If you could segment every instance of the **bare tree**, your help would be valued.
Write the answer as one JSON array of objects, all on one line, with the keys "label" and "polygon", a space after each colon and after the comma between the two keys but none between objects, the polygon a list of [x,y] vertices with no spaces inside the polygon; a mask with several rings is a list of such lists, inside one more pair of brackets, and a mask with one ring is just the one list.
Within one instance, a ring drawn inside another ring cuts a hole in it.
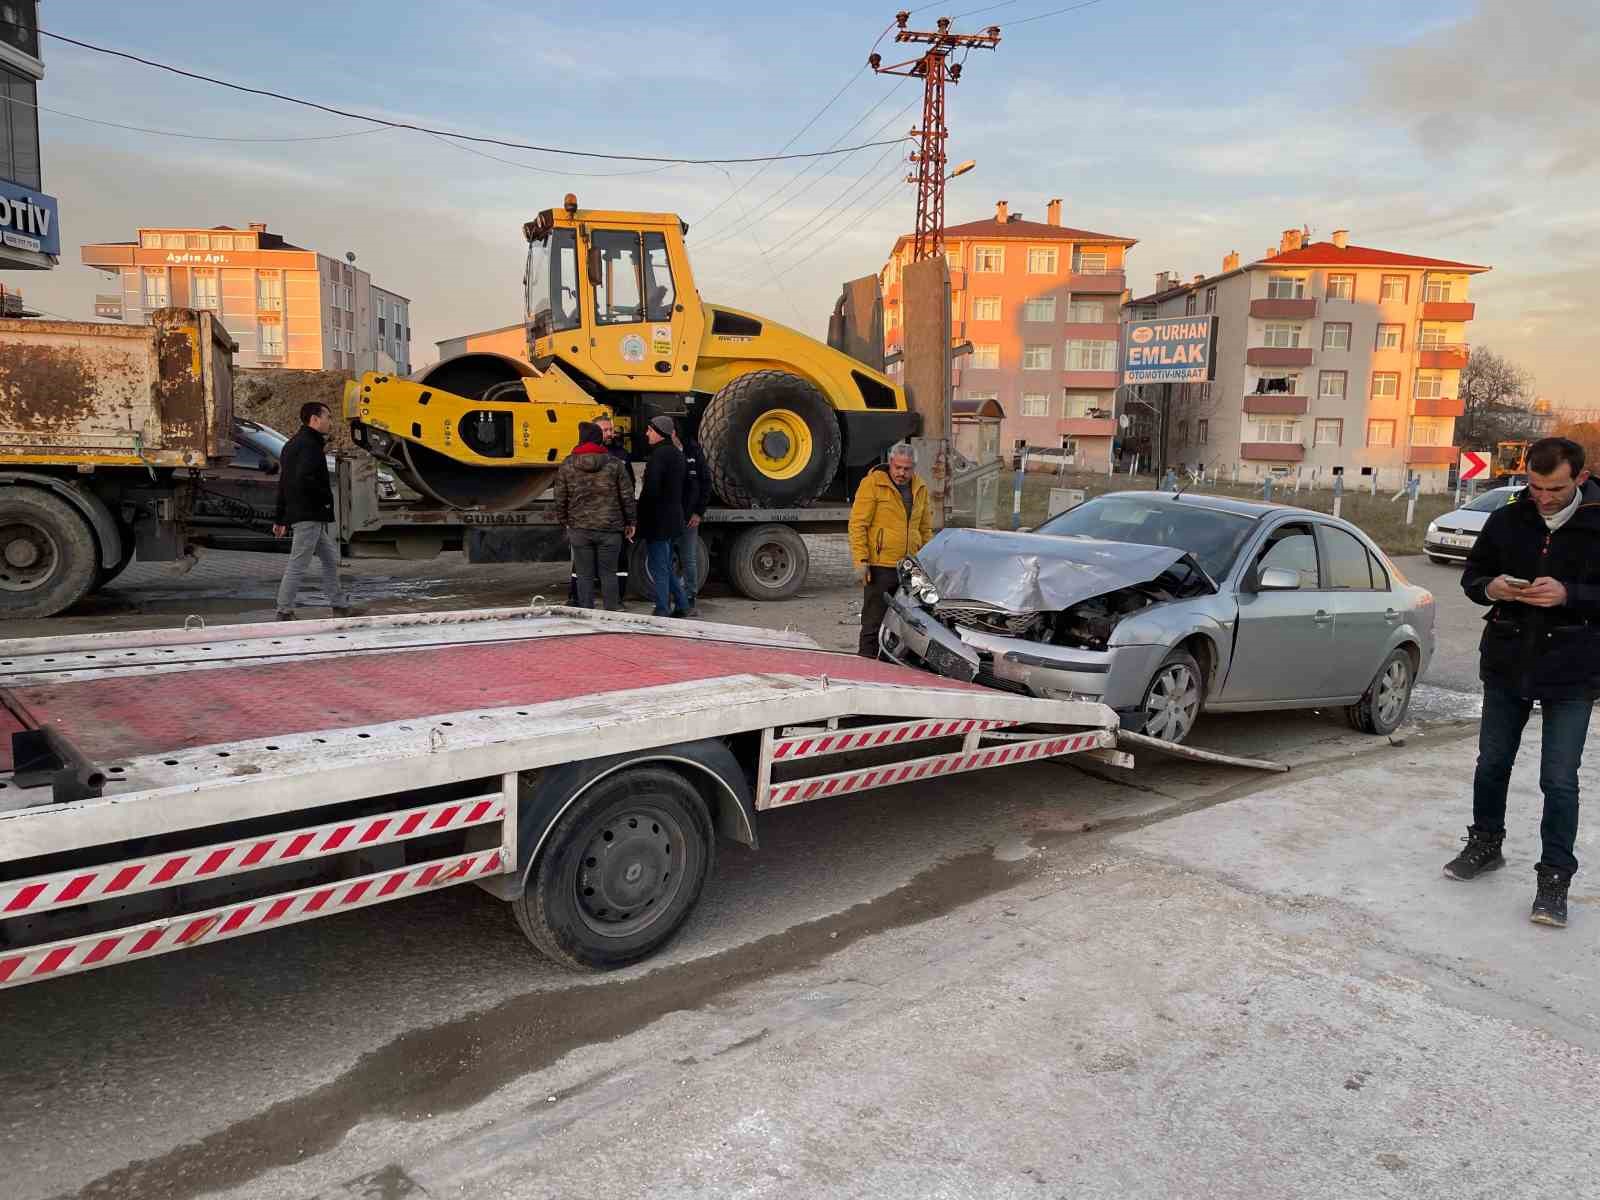
[{"label": "bare tree", "polygon": [[1475,347],[1460,374],[1460,398],[1464,404],[1464,415],[1456,420],[1457,441],[1465,449],[1492,449],[1499,441],[1520,440],[1538,436],[1543,422],[1534,408],[1533,379],[1528,371],[1486,347]]}]

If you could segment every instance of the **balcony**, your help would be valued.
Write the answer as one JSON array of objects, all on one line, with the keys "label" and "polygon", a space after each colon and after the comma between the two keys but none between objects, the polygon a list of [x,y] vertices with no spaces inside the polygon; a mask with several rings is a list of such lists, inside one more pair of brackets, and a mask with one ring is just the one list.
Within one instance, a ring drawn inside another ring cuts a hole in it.
[{"label": "balcony", "polygon": [[1058,433],[1065,436],[1084,437],[1111,437],[1115,435],[1117,424],[1115,418],[1108,415],[1104,417],[1069,417],[1061,419],[1058,423]]},{"label": "balcony", "polygon": [[1460,369],[1467,366],[1470,353],[1469,347],[1463,344],[1439,344],[1419,347],[1419,367],[1426,369]]},{"label": "balcony", "polygon": [[1246,460],[1276,462],[1301,462],[1305,458],[1305,447],[1298,443],[1242,443],[1241,448],[1241,458]]},{"label": "balcony", "polygon": [[1101,271],[1070,271],[1066,278],[1067,287],[1071,292],[1089,294],[1121,294],[1125,289],[1125,272],[1121,269],[1108,269]]},{"label": "balcony", "polygon": [[1096,323],[1068,322],[1063,325],[1063,334],[1066,340],[1121,341],[1121,326],[1115,322]]},{"label": "balcony", "polygon": [[1456,463],[1459,451],[1453,446],[1419,446],[1413,445],[1406,451],[1406,464],[1411,465],[1434,466],[1449,466]]},{"label": "balcony", "polygon": [[1460,399],[1442,398],[1417,398],[1414,402],[1413,415],[1423,417],[1447,417],[1458,418],[1464,416],[1464,401]]},{"label": "balcony", "polygon": [[1066,369],[1061,374],[1061,383],[1067,388],[1073,390],[1101,390],[1114,389],[1121,383],[1118,370],[1082,370]]},{"label": "balcony", "polygon": [[1281,393],[1247,393],[1244,399],[1243,412],[1250,414],[1304,415],[1308,410],[1309,396]]},{"label": "balcony", "polygon": [[1474,317],[1475,305],[1471,302],[1425,301],[1420,306],[1420,319],[1434,321],[1459,322],[1471,321]]},{"label": "balcony", "polygon": [[1314,354],[1313,348],[1308,347],[1251,347],[1247,349],[1246,361],[1248,365],[1270,367],[1304,367],[1313,364]]},{"label": "balcony", "polygon": [[1315,298],[1261,298],[1251,300],[1249,313],[1251,317],[1271,319],[1303,319],[1315,317],[1317,309],[1317,302]]}]

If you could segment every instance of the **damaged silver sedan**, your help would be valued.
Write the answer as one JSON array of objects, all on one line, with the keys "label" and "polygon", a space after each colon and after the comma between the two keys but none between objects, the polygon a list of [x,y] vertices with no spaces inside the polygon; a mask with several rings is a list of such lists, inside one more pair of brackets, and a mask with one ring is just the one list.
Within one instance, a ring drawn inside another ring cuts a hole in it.
[{"label": "damaged silver sedan", "polygon": [[901,585],[880,630],[883,656],[957,678],[1045,698],[1098,700],[1118,710],[1125,728],[1179,743],[1187,738],[1201,712],[1311,707],[1343,707],[1355,728],[1383,735],[1404,721],[1414,685],[1434,651],[1434,603],[1431,593],[1410,583],[1361,531],[1339,519],[1290,507],[1204,496],[1127,492],[1100,496],[1057,516],[1031,534],[947,528],[900,568]]}]

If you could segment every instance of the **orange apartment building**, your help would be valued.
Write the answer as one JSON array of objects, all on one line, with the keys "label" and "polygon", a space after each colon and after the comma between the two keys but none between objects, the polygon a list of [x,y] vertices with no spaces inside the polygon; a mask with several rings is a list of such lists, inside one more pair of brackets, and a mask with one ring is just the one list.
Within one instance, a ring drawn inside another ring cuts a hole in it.
[{"label": "orange apartment building", "polygon": [[[1116,431],[1115,396],[1119,381],[1120,307],[1124,295],[1126,256],[1136,239],[1062,226],[1061,199],[1048,201],[1045,222],[1027,221],[1000,200],[993,218],[945,228],[945,250],[951,272],[953,340],[972,343],[972,353],[955,360],[955,402],[977,410],[997,403],[1002,414],[999,446],[1010,457],[1022,446],[1068,451],[1077,467],[1106,470]],[[901,272],[910,261],[912,238],[899,238],[880,274],[884,296],[886,351],[900,349],[903,325]]]},{"label": "orange apartment building", "polygon": [[1464,412],[1459,376],[1469,357],[1467,327],[1476,312],[1468,292],[1470,280],[1489,267],[1353,245],[1345,230],[1335,230],[1328,241],[1310,242],[1302,231],[1287,230],[1262,259],[1242,265],[1237,252],[1224,258],[1221,272],[1182,283],[1162,273],[1154,293],[1128,301],[1123,311],[1131,319],[1216,313],[1218,320],[1215,381],[1174,386],[1168,460],[1230,473],[1235,463],[1251,478],[1292,468],[1315,469],[1321,479],[1342,473],[1350,487],[1376,472],[1385,485],[1416,474],[1424,491],[1443,491],[1456,458],[1454,423]]},{"label": "orange apartment building", "polygon": [[369,273],[348,263],[290,243],[260,222],[241,228],[141,228],[135,241],[82,245],[82,263],[117,277],[117,290],[96,299],[96,314],[134,324],[144,323],[150,310],[170,306],[212,309],[239,347],[238,365],[356,371],[385,370],[405,375],[411,372],[411,330],[408,298],[373,284]]}]

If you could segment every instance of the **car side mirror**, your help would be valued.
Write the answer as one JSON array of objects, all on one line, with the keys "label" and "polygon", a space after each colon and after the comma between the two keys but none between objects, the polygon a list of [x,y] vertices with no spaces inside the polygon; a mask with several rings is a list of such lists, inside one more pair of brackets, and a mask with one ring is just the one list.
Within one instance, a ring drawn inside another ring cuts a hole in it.
[{"label": "car side mirror", "polygon": [[1285,568],[1266,568],[1258,574],[1257,591],[1300,590],[1300,577],[1299,572]]}]

